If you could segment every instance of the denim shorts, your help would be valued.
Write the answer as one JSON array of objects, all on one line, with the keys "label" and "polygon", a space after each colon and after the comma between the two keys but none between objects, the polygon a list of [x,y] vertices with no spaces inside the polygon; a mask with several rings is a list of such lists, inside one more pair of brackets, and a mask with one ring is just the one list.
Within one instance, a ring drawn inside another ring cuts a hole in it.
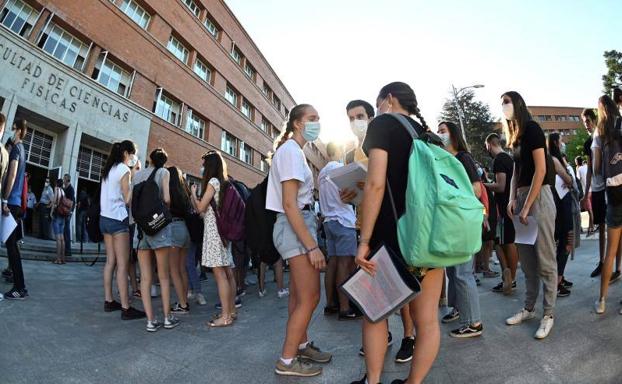
[{"label": "denim shorts", "polygon": [[64,235],[65,221],[66,218],[62,216],[54,216],[52,222],[52,224],[53,232],[55,236]]},{"label": "denim shorts", "polygon": [[355,256],[357,252],[357,236],[355,228],[346,227],[337,221],[331,220],[323,223],[326,236],[326,240],[327,252],[329,257],[336,256]]},{"label": "denim shorts", "polygon": [[169,225],[171,228],[172,235],[171,240],[171,246],[177,248],[182,248],[186,249],[190,247],[190,237],[188,229],[184,220],[175,218]]},{"label": "denim shorts", "polygon": [[102,216],[100,216],[100,223],[99,223],[102,234],[116,235],[122,233],[129,233],[129,218],[126,218],[122,221],[117,220]]},{"label": "denim shorts", "polygon": [[[306,254],[306,249],[300,241],[289,223],[286,215],[282,213],[279,213],[275,222],[273,232],[273,240],[275,247],[283,259],[286,260],[296,256]],[[314,239],[316,239],[317,233],[317,219],[314,213],[303,209],[302,213],[306,226]]]},{"label": "denim shorts", "polygon": [[143,238],[139,241],[138,250],[155,250],[172,246],[172,225],[170,224],[164,228],[154,235],[150,236],[143,234]]}]

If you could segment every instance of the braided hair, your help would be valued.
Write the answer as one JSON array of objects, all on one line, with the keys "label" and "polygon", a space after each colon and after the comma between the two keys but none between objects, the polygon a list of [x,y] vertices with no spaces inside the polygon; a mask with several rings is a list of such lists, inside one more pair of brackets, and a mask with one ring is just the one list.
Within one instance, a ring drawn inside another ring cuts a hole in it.
[{"label": "braided hair", "polygon": [[410,115],[414,115],[419,121],[426,131],[430,130],[425,120],[421,114],[415,94],[412,88],[408,84],[401,82],[394,82],[384,86],[380,91],[378,98],[381,99],[385,99],[390,94],[398,100],[400,104]]},{"label": "braided hair", "polygon": [[294,122],[300,120],[304,115],[306,109],[312,105],[306,104],[299,104],[294,107],[289,113],[289,118],[287,122],[285,122],[283,131],[275,143],[274,150],[275,151],[289,139],[292,135],[294,131]]}]

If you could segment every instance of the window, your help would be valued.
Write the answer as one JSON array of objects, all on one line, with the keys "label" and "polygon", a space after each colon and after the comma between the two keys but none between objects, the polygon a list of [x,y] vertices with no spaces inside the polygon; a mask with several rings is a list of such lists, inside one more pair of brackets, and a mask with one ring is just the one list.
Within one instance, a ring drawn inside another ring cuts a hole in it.
[{"label": "window", "polygon": [[266,172],[268,169],[268,165],[266,161],[266,157],[263,155],[261,155],[260,168],[260,169],[262,172]]},{"label": "window", "polygon": [[179,126],[180,120],[181,104],[178,102],[173,100],[165,95],[161,88],[159,89],[156,95],[156,101],[154,111],[155,114],[163,119],[176,126]]},{"label": "window", "polygon": [[101,174],[108,157],[108,155],[102,152],[97,151],[87,147],[80,146],[77,164],[78,177],[96,182],[100,182]]},{"label": "window", "polygon": [[273,104],[280,112],[281,106],[281,102],[279,98],[275,95],[273,95]]},{"label": "window", "polygon": [[245,65],[244,71],[246,75],[246,76],[253,80],[255,80],[256,74],[256,72],[254,68],[247,62]]},{"label": "window", "polygon": [[246,99],[243,99],[241,107],[241,112],[248,118],[252,120],[253,118],[253,111],[254,109]]},{"label": "window", "polygon": [[118,8],[143,29],[147,29],[151,16],[141,7],[133,0],[112,0],[118,7]]},{"label": "window", "polygon": [[240,145],[240,160],[244,161],[245,163],[253,165],[252,164],[252,157],[253,159],[252,153],[252,149],[248,144],[241,142]]},{"label": "window", "polygon": [[272,93],[272,91],[269,86],[265,83],[264,82],[262,90],[265,96],[271,97]]},{"label": "window", "polygon": [[272,139],[276,139],[280,134],[280,132],[276,127],[272,126],[271,135]]},{"label": "window", "polygon": [[171,53],[185,64],[187,64],[189,53],[188,49],[178,40],[173,36],[171,36],[168,41],[167,48]]},{"label": "window", "polygon": [[204,22],[203,24],[211,35],[215,38],[219,37],[218,36],[218,29],[215,23],[211,20],[209,16],[208,16]]},{"label": "window", "polygon": [[260,127],[262,131],[267,132],[268,132],[270,126],[270,122],[264,117],[262,119]]},{"label": "window", "polygon": [[23,37],[27,37],[30,33],[37,18],[37,12],[32,7],[20,0],[8,0],[0,15],[0,20],[3,25],[15,33]]},{"label": "window", "polygon": [[286,117],[290,116],[289,115],[289,110],[286,108],[284,108],[284,112]]},{"label": "window", "polygon": [[225,152],[234,157],[237,157],[238,149],[238,139],[232,135],[225,131],[222,132],[221,146],[221,150]]},{"label": "window", "polygon": [[51,156],[54,139],[53,136],[44,133],[36,129],[29,128],[23,142],[24,147],[26,154],[26,161],[32,164],[41,166],[45,168],[49,168],[51,161]]},{"label": "window", "polygon": [[192,110],[189,109],[186,124],[185,130],[192,135],[200,139],[204,139],[205,127],[205,121],[194,114]]},{"label": "window", "polygon": [[242,56],[239,50],[237,50],[234,46],[230,54],[233,59],[240,65],[241,65],[242,60]]},{"label": "window", "polygon": [[94,72],[92,77],[107,88],[125,97],[130,89],[131,77],[130,73],[111,61],[108,56],[107,52],[103,52],[99,57],[96,63]]},{"label": "window", "polygon": [[227,84],[225,95],[226,100],[230,102],[233,106],[237,108],[237,104],[238,96],[237,92],[234,90],[228,85]]},{"label": "window", "polygon": [[82,70],[89,48],[86,44],[55,24],[50,24],[46,29],[39,43],[39,47],[65,64],[77,70]]},{"label": "window", "polygon": [[183,0],[183,2],[192,13],[197,17],[199,17],[200,13],[200,9],[196,3],[192,0]]},{"label": "window", "polygon": [[193,71],[206,82],[209,83],[211,82],[211,71],[209,67],[207,65],[197,58],[194,64]]}]

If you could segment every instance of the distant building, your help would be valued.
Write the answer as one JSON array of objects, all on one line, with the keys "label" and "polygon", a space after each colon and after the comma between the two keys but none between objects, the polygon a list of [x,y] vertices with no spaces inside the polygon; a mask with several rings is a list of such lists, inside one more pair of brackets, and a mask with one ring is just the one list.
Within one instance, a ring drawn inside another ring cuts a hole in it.
[{"label": "distant building", "polygon": [[[534,120],[542,127],[546,134],[555,132],[560,133],[564,141],[568,141],[570,136],[576,135],[583,126],[581,115],[584,108],[576,107],[539,106],[528,106]],[[503,130],[502,122],[495,123],[495,130]]]}]

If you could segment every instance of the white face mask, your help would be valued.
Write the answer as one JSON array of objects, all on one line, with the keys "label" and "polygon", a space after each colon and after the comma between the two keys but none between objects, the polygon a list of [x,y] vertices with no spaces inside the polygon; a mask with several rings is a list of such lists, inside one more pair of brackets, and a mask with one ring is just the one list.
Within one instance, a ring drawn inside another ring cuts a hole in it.
[{"label": "white face mask", "polygon": [[127,163],[128,167],[132,168],[135,167],[138,162],[138,158],[135,154],[131,154],[129,157],[128,161]]},{"label": "white face mask", "polygon": [[379,116],[383,114],[384,113],[391,113],[391,105],[389,105],[389,109],[385,112],[381,112],[381,109],[382,107],[388,99],[384,99],[378,107],[377,110],[376,116]]},{"label": "white face mask", "polygon": [[449,133],[437,133],[437,134],[441,140],[445,148],[446,147],[450,144],[450,138]]},{"label": "white face mask", "polygon": [[363,138],[364,138],[368,127],[368,123],[367,120],[362,120],[356,119],[358,120],[355,120],[350,123],[352,132],[356,135],[360,142]]},{"label": "white face mask", "polygon": [[514,108],[512,103],[502,104],[502,110],[503,114],[507,121],[508,120],[513,120],[514,116]]}]

